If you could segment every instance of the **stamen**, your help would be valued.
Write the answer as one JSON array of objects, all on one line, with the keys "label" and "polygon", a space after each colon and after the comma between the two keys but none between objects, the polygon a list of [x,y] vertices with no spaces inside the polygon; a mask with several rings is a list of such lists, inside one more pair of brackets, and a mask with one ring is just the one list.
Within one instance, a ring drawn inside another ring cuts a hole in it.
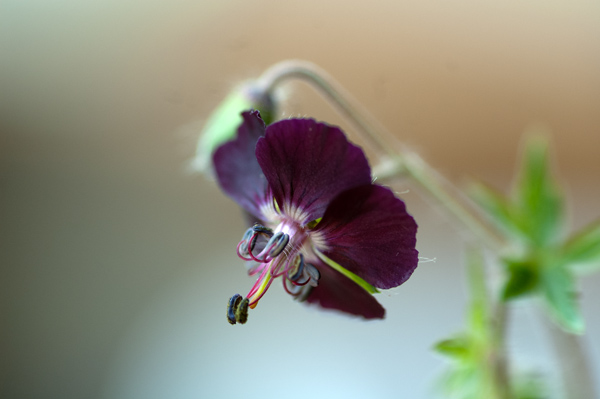
[{"label": "stamen", "polygon": [[[289,235],[281,232],[278,232],[270,238],[264,249],[257,255],[254,255],[251,251],[247,254],[255,261],[265,263],[270,262],[274,258],[281,254],[285,248],[289,241]],[[256,234],[255,235],[250,239],[253,239]]]},{"label": "stamen", "polygon": [[237,320],[236,313],[242,299],[241,295],[237,294],[236,294],[230,298],[228,302],[227,311],[227,318],[228,322],[232,325],[235,325]]},{"label": "stamen", "polygon": [[250,242],[250,250],[254,249],[255,241],[250,241],[255,233],[253,229],[249,228],[244,234],[241,241],[238,243],[236,251],[238,256],[239,257],[244,260],[248,260],[249,261],[253,259],[248,258],[249,250],[248,245]]},{"label": "stamen", "polygon": [[242,241],[243,242],[247,242],[254,233],[253,229],[252,228],[248,228],[250,229],[247,229],[243,236]]},{"label": "stamen", "polygon": [[[289,260],[284,258],[279,258],[277,259],[272,261],[272,263],[270,269],[270,273],[272,277],[276,278],[284,274],[289,266],[286,266],[286,268],[283,268],[284,264],[287,265],[289,262]],[[283,271],[280,269],[284,269]]]},{"label": "stamen", "polygon": [[266,261],[259,259],[253,255],[252,251],[253,251],[256,245],[258,237],[258,233],[253,232],[251,229],[249,230],[253,233],[248,240],[240,242],[237,247],[237,253],[240,258],[244,260],[251,261],[255,261],[260,263],[264,263]]},{"label": "stamen", "polygon": [[318,279],[320,278],[320,274],[318,270],[312,265],[304,262],[304,258],[303,255],[301,259],[296,258],[296,262],[300,261],[297,271],[291,277],[288,272],[287,279],[295,286],[303,286],[309,283],[311,286],[316,287],[318,284]]},{"label": "stamen", "polygon": [[244,298],[241,302],[237,308],[235,312],[235,318],[237,322],[241,324],[245,324],[247,322],[248,316],[248,310],[249,300],[248,298]]},{"label": "stamen", "polygon": [[306,269],[308,276],[310,276],[309,284],[314,287],[318,286],[318,282],[321,276],[319,271],[314,265],[310,264],[306,264]]},{"label": "stamen", "polygon": [[241,241],[237,246],[236,250],[238,257],[244,260],[249,261],[253,261],[254,259],[245,256],[245,255],[249,255],[249,253],[247,249],[246,241]]},{"label": "stamen", "polygon": [[277,257],[285,248],[289,241],[289,235],[279,232],[273,236],[268,243],[266,248],[270,248],[267,254],[268,257],[273,258]]},{"label": "stamen", "polygon": [[273,236],[273,230],[257,223],[250,229],[252,230],[256,233],[267,235],[269,237]]},{"label": "stamen", "polygon": [[256,305],[258,301],[266,292],[271,284],[273,280],[270,272],[269,267],[265,267],[261,274],[250,291],[247,296],[249,299],[249,307],[253,309]]},{"label": "stamen", "polygon": [[[283,286],[286,292],[291,295],[293,296],[297,296],[300,292],[302,288],[302,287],[295,284],[288,279],[284,278],[283,281]],[[291,288],[290,286],[291,283]]]},{"label": "stamen", "polygon": [[[249,260],[253,260],[260,263],[265,263],[265,258],[261,259],[254,255],[251,250],[248,253],[248,254],[251,259]],[[254,248],[254,243],[255,243],[258,236],[258,234],[257,233],[253,233],[255,234],[251,237],[252,244],[251,246],[253,250]],[[264,250],[260,252],[264,252]]]},{"label": "stamen", "polygon": [[295,297],[295,299],[301,302],[304,302],[308,297],[312,291],[314,287],[311,285],[306,285],[308,286],[301,287],[301,288],[298,293]]},{"label": "stamen", "polygon": [[290,280],[293,285],[295,286],[299,286],[299,287],[303,286],[307,284],[311,281],[310,277],[307,276],[305,272],[303,275],[304,279],[304,281],[292,281]]},{"label": "stamen", "polygon": [[296,258],[294,261],[294,266],[295,270],[296,270],[294,274],[290,276],[288,270],[288,277],[290,281],[295,282],[303,275],[305,263],[303,254],[300,253]]},{"label": "stamen", "polygon": [[314,288],[312,284],[307,286],[307,283],[312,280],[307,277],[305,281],[301,284],[293,282],[286,278],[283,279],[283,285],[286,292],[291,295],[297,300],[301,302],[305,301],[310,294],[313,288]]},{"label": "stamen", "polygon": [[248,315],[248,310],[256,307],[258,302],[269,288],[275,278],[282,277],[285,290],[293,296],[305,296],[305,292],[318,284],[320,274],[315,267],[305,262],[304,256],[300,251],[307,237],[304,227],[281,224],[276,231],[257,223],[245,232],[237,247],[237,253],[239,257],[249,262],[246,266],[250,275],[259,275],[246,297],[242,299],[239,295],[232,297],[228,306],[227,317],[230,324],[246,323]]},{"label": "stamen", "polygon": [[251,253],[254,249],[257,242],[258,236],[258,235],[259,234],[255,233],[250,237],[249,241],[248,252]]},{"label": "stamen", "polygon": [[250,262],[246,262],[246,268],[249,276],[253,276],[263,271],[264,267],[266,267],[266,263],[260,263],[253,261],[248,261]]},{"label": "stamen", "polygon": [[252,261],[252,260],[263,263],[267,260],[262,260],[253,255],[253,252],[256,246],[259,236],[263,236],[269,239],[269,243],[273,235],[273,230],[260,224],[256,224],[247,230],[246,231],[243,236],[237,247],[237,253],[240,258],[247,261]]}]

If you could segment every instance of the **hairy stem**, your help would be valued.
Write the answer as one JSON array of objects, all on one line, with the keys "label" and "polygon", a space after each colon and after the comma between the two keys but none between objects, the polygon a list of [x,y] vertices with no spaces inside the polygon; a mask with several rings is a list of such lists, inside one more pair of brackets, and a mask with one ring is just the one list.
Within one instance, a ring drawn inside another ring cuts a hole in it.
[{"label": "hairy stem", "polygon": [[[497,301],[489,292],[489,288],[486,282],[485,260],[479,250],[467,248],[467,274],[469,282],[471,301],[471,328],[479,332],[479,323],[485,323],[484,334],[478,335],[485,340],[482,356],[479,360],[479,364],[485,367],[485,377],[480,381],[483,385],[480,394],[483,398],[486,394],[492,399],[512,399],[512,393],[508,370],[508,363],[505,350],[505,338],[508,320],[508,310],[504,303]],[[481,321],[477,316],[483,310],[486,317]]]},{"label": "hairy stem", "polygon": [[499,399],[510,399],[513,397],[511,387],[508,368],[508,360],[506,356],[506,346],[505,341],[508,322],[508,309],[504,303],[500,302],[495,305],[492,323],[492,327],[494,335],[494,345],[495,349],[492,355],[492,362],[491,366],[492,376],[496,390]]},{"label": "hairy stem", "polygon": [[277,85],[288,79],[293,78],[304,80],[317,90],[334,104],[336,108],[344,117],[353,122],[372,147],[385,154],[392,156],[396,155],[392,148],[387,145],[384,138],[379,132],[376,120],[362,110],[360,106],[346,90],[337,81],[321,68],[309,62],[298,60],[288,60],[276,64],[264,72],[257,82],[257,89],[262,90],[266,93],[273,91]]},{"label": "hairy stem", "polygon": [[458,220],[475,239],[482,240],[489,248],[498,250],[504,246],[503,238],[485,221],[481,217],[476,209],[471,203],[460,191],[434,171],[421,157],[403,146],[361,106],[353,98],[339,83],[323,70],[315,65],[304,61],[290,60],[276,64],[263,73],[257,84],[257,88],[266,92],[271,92],[279,84],[287,79],[294,78],[302,79],[310,84],[331,101],[338,111],[355,125],[370,145],[374,147],[384,157],[382,168],[377,173],[381,172],[380,179],[401,175],[409,177],[420,189],[426,193]]},{"label": "hairy stem", "polygon": [[505,243],[501,235],[496,232],[496,230],[483,220],[479,212],[465,196],[453,185],[447,180],[440,175],[417,154],[411,151],[404,151],[400,157],[407,176],[415,182],[421,190],[425,192],[447,211],[452,215],[472,234],[471,237],[481,241],[489,248],[498,251],[505,247]]},{"label": "hairy stem", "polygon": [[550,336],[552,342],[562,378],[564,397],[568,399],[577,399],[598,398],[589,364],[584,346],[580,336],[566,332],[557,326],[545,316],[541,318]]},{"label": "hairy stem", "polygon": [[[376,172],[381,180],[401,176],[407,176],[423,191],[450,214],[478,240],[492,250],[499,251],[506,247],[507,243],[503,235],[490,225],[477,208],[453,185],[441,176],[419,156],[414,152],[404,147],[360,105],[353,98],[342,86],[323,70],[315,65],[304,61],[292,60],[279,63],[268,69],[257,82],[258,89],[270,94],[281,82],[293,78],[301,79],[308,83],[329,99],[339,112],[356,126],[370,145],[376,149],[383,160]],[[578,336],[565,333],[554,327],[550,328],[556,350],[563,363],[563,374],[568,399],[590,399],[595,397],[595,390],[584,351]],[[494,311],[494,329],[497,335],[497,350],[492,354],[491,365],[495,383],[499,387],[498,396],[502,399],[509,399],[511,395],[504,348],[506,325],[508,310],[504,303],[498,303]]]}]

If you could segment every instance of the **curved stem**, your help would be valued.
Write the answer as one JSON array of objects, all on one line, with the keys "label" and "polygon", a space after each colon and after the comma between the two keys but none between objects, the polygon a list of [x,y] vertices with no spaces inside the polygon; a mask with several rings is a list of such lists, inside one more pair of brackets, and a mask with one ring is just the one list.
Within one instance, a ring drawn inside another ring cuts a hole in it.
[{"label": "curved stem", "polygon": [[447,180],[441,176],[418,155],[416,153],[406,151],[400,156],[407,175],[460,222],[462,223],[466,230],[471,232],[473,238],[477,239],[484,243],[488,248],[499,251],[507,246],[502,236],[492,227],[481,218],[476,216],[480,213],[465,196],[453,185]]},{"label": "curved stem", "polygon": [[[482,216],[479,210],[454,186],[440,175],[414,152],[400,145],[393,136],[362,108],[343,87],[322,69],[306,61],[291,60],[279,63],[268,69],[256,83],[258,88],[265,93],[271,93],[279,83],[291,78],[297,78],[306,81],[332,102],[343,116],[352,121],[368,142],[385,158],[377,172],[380,178],[389,178],[401,175],[408,177],[459,221],[477,239],[486,244],[489,248],[498,251],[507,247],[506,239],[491,225]],[[585,355],[579,337],[549,327],[553,337],[555,347],[561,359],[570,359],[571,368],[562,370],[569,399],[594,398],[595,390]],[[501,398],[510,398],[506,360],[503,353],[507,314],[508,308],[500,302],[495,310],[495,330],[498,336],[498,351],[493,362],[495,381],[507,389],[499,393]]]},{"label": "curved stem", "polygon": [[274,65],[266,71],[256,83],[258,89],[268,92],[273,91],[278,84],[287,79],[296,78],[304,80],[312,85],[335,105],[340,113],[354,123],[371,145],[387,157],[384,161],[384,177],[397,176],[402,173],[408,177],[446,209],[473,234],[474,238],[481,240],[489,247],[493,249],[500,249],[506,246],[501,236],[488,224],[481,217],[477,218],[478,211],[462,193],[439,175],[421,158],[415,153],[401,146],[388,131],[363,109],[339,83],[323,70],[312,63],[296,60],[288,60]]},{"label": "curved stem", "polygon": [[375,119],[367,115],[353,98],[337,81],[321,68],[309,62],[300,60],[288,60],[276,64],[266,70],[256,83],[258,89],[266,93],[271,92],[282,82],[291,78],[301,79],[309,83],[334,104],[340,113],[355,124],[372,146],[384,154],[395,157],[396,153],[385,141],[378,128],[372,127],[377,125]]}]

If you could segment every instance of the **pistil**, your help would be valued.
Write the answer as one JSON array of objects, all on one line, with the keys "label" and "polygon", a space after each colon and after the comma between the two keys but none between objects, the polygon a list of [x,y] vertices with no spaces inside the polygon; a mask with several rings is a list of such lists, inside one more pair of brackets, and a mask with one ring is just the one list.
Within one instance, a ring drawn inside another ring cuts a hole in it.
[{"label": "pistil", "polygon": [[249,271],[251,275],[261,273],[244,300],[238,293],[229,300],[227,311],[227,319],[231,324],[242,323],[247,320],[247,310],[255,308],[258,302],[267,291],[275,278],[282,277],[284,289],[290,294],[296,297],[317,285],[320,276],[318,271],[313,265],[306,263],[304,255],[301,251],[308,237],[306,230],[296,223],[287,221],[282,223],[274,230],[258,224],[247,230],[237,246],[237,253],[240,258],[250,262],[259,263],[250,267]]}]

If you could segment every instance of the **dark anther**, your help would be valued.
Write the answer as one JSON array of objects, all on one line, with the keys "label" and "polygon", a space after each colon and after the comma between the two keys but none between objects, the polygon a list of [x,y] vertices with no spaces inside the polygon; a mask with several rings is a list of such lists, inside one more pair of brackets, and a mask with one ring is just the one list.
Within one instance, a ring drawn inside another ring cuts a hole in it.
[{"label": "dark anther", "polygon": [[241,324],[245,324],[248,318],[248,310],[249,300],[248,298],[244,298],[239,305],[235,311],[235,318],[237,322]]},{"label": "dark anther", "polygon": [[236,310],[239,309],[239,306],[242,301],[242,299],[241,295],[237,294],[236,294],[230,298],[228,302],[227,311],[227,319],[229,323],[233,325],[236,324]]},{"label": "dark anther", "polygon": [[284,233],[280,232],[271,237],[266,247],[273,247],[269,251],[267,255],[272,258],[278,256],[282,252],[289,241],[289,235]]},{"label": "dark anther", "polygon": [[252,228],[248,228],[250,229],[247,229],[243,236],[242,241],[246,241],[250,239],[254,232]]},{"label": "dark anther", "polygon": [[252,237],[251,235],[251,240],[249,244],[248,249],[250,252],[253,251],[257,241],[258,237],[259,236],[253,233]]},{"label": "dark anther", "polygon": [[255,224],[252,228],[253,232],[267,235],[268,237],[272,237],[273,235],[273,230],[264,226],[259,224]]},{"label": "dark anther", "polygon": [[291,276],[289,278],[291,281],[296,282],[303,274],[305,264],[304,261],[304,256],[300,253],[294,262],[298,262],[298,265],[295,273]]},{"label": "dark anther", "polygon": [[315,266],[311,264],[307,264],[306,267],[307,273],[310,277],[312,282],[315,283],[317,283],[321,276],[319,271]]},{"label": "dark anther", "polygon": [[254,233],[254,232],[251,227],[250,229],[249,229],[245,232],[239,245],[239,249],[243,255],[247,255],[249,250],[248,246],[248,242],[252,237]]}]

